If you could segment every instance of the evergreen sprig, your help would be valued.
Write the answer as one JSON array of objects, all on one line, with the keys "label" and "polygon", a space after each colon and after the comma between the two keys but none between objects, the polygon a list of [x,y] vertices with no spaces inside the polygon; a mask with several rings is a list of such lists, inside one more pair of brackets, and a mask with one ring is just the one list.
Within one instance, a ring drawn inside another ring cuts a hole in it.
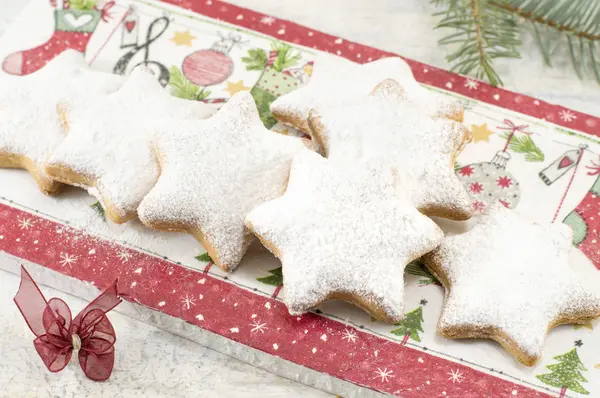
[{"label": "evergreen sprig", "polygon": [[70,0],[69,3],[70,8],[76,10],[90,10],[94,9],[98,2],[98,0]]},{"label": "evergreen sprig", "polygon": [[300,52],[295,52],[289,44],[281,42],[276,42],[271,45],[271,49],[277,53],[275,60],[273,64],[273,69],[280,72],[296,64],[300,60],[301,56]]},{"label": "evergreen sprig", "polygon": [[170,74],[169,85],[172,89],[172,94],[180,98],[191,100],[201,101],[207,98],[211,92],[190,82],[176,66],[172,66],[169,70]]},{"label": "evergreen sprig", "polygon": [[[539,147],[535,143],[529,135],[524,135],[520,137],[514,135],[511,140],[509,144],[509,149],[517,153],[525,154],[525,160],[532,162],[540,162],[544,161],[545,157],[543,153]],[[505,139],[508,139],[510,135],[507,131],[501,136]]]},{"label": "evergreen sprig", "polygon": [[565,45],[576,74],[581,78],[591,75],[600,83],[600,3],[596,1],[580,0],[431,0],[434,4],[444,7],[444,11],[434,14],[444,16],[438,27],[445,28],[452,28],[456,31],[441,40],[440,44],[444,45],[461,43],[460,47],[448,56],[448,60],[459,73],[474,73],[478,78],[485,77],[492,85],[502,85],[501,81],[491,62],[494,58],[518,58],[519,34],[517,27],[519,22],[529,26],[546,64],[552,67],[552,60]]},{"label": "evergreen sprig", "polygon": [[212,263],[213,261],[209,254],[206,252],[195,257],[195,259],[202,262],[210,262]]},{"label": "evergreen sprig", "polygon": [[89,206],[97,212],[100,217],[104,220],[106,219],[105,211],[100,202],[98,201]]}]

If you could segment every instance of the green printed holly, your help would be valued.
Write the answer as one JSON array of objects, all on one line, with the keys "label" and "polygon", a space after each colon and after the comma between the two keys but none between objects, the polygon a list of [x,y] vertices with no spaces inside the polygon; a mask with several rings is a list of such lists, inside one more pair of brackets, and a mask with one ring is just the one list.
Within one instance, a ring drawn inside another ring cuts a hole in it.
[{"label": "green printed holly", "polygon": [[404,319],[400,322],[395,325],[400,327],[391,331],[391,333],[400,336],[405,336],[401,344],[406,344],[409,337],[418,342],[422,342],[418,332],[423,332],[422,326],[423,318],[422,306],[420,306],[414,310],[410,312],[406,313]]},{"label": "green printed holly", "polygon": [[196,258],[195,259],[202,262],[207,262],[212,263],[213,261],[209,254],[207,252],[194,257]]},{"label": "green printed holly", "polygon": [[573,348],[572,350],[562,355],[555,356],[554,359],[558,360],[560,363],[548,365],[547,368],[552,372],[545,374],[535,376],[544,383],[552,386],[561,388],[560,396],[563,397],[568,389],[569,390],[586,395],[590,393],[582,387],[581,382],[588,382],[582,375],[581,372],[587,370],[579,358],[576,348]]},{"label": "green printed holly", "polygon": [[171,94],[182,99],[201,101],[207,98],[212,92],[193,83],[185,77],[179,68],[173,65],[169,70],[170,75],[168,84],[171,88]]},{"label": "green printed holly", "polygon": [[79,10],[93,10],[96,6],[98,2],[98,0],[70,0],[69,3],[70,9]]},{"label": "green printed holly", "polygon": [[278,267],[279,268],[272,269],[267,271],[272,275],[257,278],[257,281],[261,282],[268,285],[277,286],[272,296],[274,299],[278,295],[283,285],[282,267]]},{"label": "green printed holly", "polygon": [[263,71],[256,84],[251,91],[256,103],[261,119],[267,128],[270,128],[277,123],[271,114],[269,107],[272,102],[278,97],[294,90],[301,85],[301,80],[290,71],[291,68],[297,65],[301,58],[301,54],[295,50],[287,43],[276,42],[271,44],[271,51],[268,53],[263,49],[258,48],[249,50],[247,56],[241,59],[246,65],[246,69],[252,71]]},{"label": "green printed holly", "polygon": [[106,219],[105,211],[100,202],[98,201],[89,206],[97,212],[100,217],[104,220]]},{"label": "green printed holly", "polygon": [[418,276],[424,277],[424,279],[420,279],[419,282],[420,286],[425,286],[434,284],[437,285],[441,285],[434,275],[430,273],[423,263],[418,260],[416,260],[406,265],[405,270],[408,274]]}]

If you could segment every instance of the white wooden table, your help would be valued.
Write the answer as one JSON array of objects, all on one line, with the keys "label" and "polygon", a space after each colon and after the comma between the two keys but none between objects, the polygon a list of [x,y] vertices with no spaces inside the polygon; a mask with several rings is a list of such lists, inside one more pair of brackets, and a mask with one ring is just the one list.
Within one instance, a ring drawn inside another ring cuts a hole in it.
[{"label": "white wooden table", "polygon": [[[443,68],[448,66],[444,60],[444,50],[438,47],[437,41],[443,33],[431,30],[436,21],[431,15],[434,9],[427,1],[419,0],[327,0],[305,0],[297,2],[261,0],[228,0],[233,3],[282,18],[292,20],[335,35],[390,51]],[[329,395],[250,366],[216,352],[199,347],[146,324],[126,319],[119,321],[140,329],[141,334],[154,336],[162,347],[172,345],[174,351],[183,347],[188,355],[166,357],[161,365],[187,374],[210,375],[211,385],[203,385],[200,377],[196,382],[198,387],[197,392],[204,391],[212,396],[287,396],[320,397]],[[571,70],[566,56],[552,69],[546,68],[531,39],[527,39],[522,51],[523,59],[499,62],[498,67],[507,88],[567,106],[591,114],[600,115],[600,86],[591,80],[580,82]],[[17,278],[0,275],[4,283],[0,299],[5,305],[0,306],[0,337],[9,327],[13,331],[22,322],[16,309],[9,303],[17,284]],[[80,379],[76,372],[69,372],[62,376],[47,378],[41,383],[33,380],[31,384],[40,386],[37,396],[51,396],[57,393],[63,396],[70,396],[75,390],[57,389],[57,386],[79,383]],[[26,1],[0,0],[0,34],[25,5]],[[14,381],[15,366],[3,366],[0,362],[0,391],[9,391],[4,388]],[[17,341],[20,355],[35,355],[33,347],[23,348],[31,342]],[[163,390],[162,395],[180,396],[185,393],[185,385],[180,386],[181,392],[175,384],[167,395]],[[110,392],[103,390],[93,391],[93,384],[86,383],[87,392],[96,395]],[[130,366],[153,366],[148,362]],[[20,389],[21,395],[32,390]]]}]

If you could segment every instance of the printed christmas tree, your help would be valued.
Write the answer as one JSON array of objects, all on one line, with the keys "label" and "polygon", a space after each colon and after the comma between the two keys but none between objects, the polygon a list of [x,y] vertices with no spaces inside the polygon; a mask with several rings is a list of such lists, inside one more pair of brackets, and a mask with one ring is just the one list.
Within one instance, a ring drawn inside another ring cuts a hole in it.
[{"label": "printed christmas tree", "polygon": [[414,310],[410,312],[405,314],[405,318],[400,322],[396,324],[399,328],[392,330],[391,333],[400,336],[404,336],[403,344],[405,344],[409,337],[418,342],[421,342],[421,340],[418,332],[423,332],[422,326],[423,318],[422,306],[420,306]]},{"label": "printed christmas tree", "polygon": [[561,388],[561,397],[565,395],[566,391],[569,390],[586,395],[590,393],[579,383],[588,381],[582,376],[581,372],[587,370],[579,358],[576,348],[573,348],[572,350],[562,355],[553,357],[560,363],[548,365],[547,368],[553,372],[535,376],[544,383],[552,386]]},{"label": "printed christmas tree", "polygon": [[282,267],[278,267],[279,268],[272,269],[267,271],[272,275],[257,278],[258,281],[268,285],[275,286],[276,288],[272,296],[274,299],[278,295],[283,285]]}]

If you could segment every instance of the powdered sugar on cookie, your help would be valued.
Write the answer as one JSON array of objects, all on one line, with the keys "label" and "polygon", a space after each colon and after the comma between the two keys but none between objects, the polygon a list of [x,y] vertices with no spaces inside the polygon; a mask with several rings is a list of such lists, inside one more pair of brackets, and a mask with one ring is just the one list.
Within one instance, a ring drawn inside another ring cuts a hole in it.
[{"label": "powdered sugar on cookie", "polygon": [[85,62],[82,54],[73,50],[67,50],[59,55],[38,72],[22,77],[2,76],[0,83],[0,166],[4,163],[2,159],[13,155],[13,160],[20,157],[19,164],[15,163],[11,166],[27,168],[36,176],[41,189],[47,193],[54,193],[58,188],[58,183],[53,183],[43,170],[43,164],[65,137],[56,112],[57,101],[66,96],[70,98],[70,105],[74,108],[92,103],[101,96],[115,91],[122,85],[123,78],[115,75],[92,71]]},{"label": "powdered sugar on cookie", "polygon": [[437,274],[446,286],[446,301],[438,327],[440,334],[449,337],[494,338],[527,365],[532,365],[541,354],[546,333],[550,328],[563,323],[584,323],[600,315],[600,297],[587,290],[568,263],[568,256],[572,241],[572,231],[564,224],[540,225],[521,218],[514,212],[496,204],[472,230],[464,234],[446,238],[440,247],[423,258],[429,269]]},{"label": "powdered sugar on cookie", "polygon": [[311,112],[309,123],[317,141],[332,160],[363,161],[374,158],[391,165],[397,169],[404,182],[410,186],[411,198],[416,207],[428,215],[445,217],[455,219],[468,219],[471,214],[471,206],[469,198],[462,185],[455,175],[453,168],[455,156],[465,140],[470,138],[468,131],[459,123],[443,119],[435,119],[419,111],[419,109],[402,103],[402,88],[394,80],[386,80],[377,86],[372,95],[364,99],[352,99],[319,108],[318,112]]},{"label": "powdered sugar on cookie", "polygon": [[391,168],[367,165],[359,167],[334,163],[310,151],[297,156],[294,160],[287,190],[282,197],[258,207],[247,216],[246,223],[268,248],[281,259],[283,267],[284,288],[284,300],[291,314],[300,314],[331,298],[338,298],[355,303],[378,318],[390,322],[401,320],[404,313],[404,268],[407,263],[436,247],[444,235],[436,224],[421,214],[398,193]]},{"label": "powdered sugar on cookie", "polygon": [[159,167],[150,144],[151,139],[159,124],[167,123],[176,131],[179,121],[186,119],[203,119],[214,113],[214,108],[198,102],[182,100],[171,96],[165,92],[151,72],[145,68],[136,68],[120,90],[100,100],[96,101],[83,110],[74,109],[71,105],[73,101],[61,104],[69,127],[68,136],[55,151],[48,162],[47,169],[49,174],[62,181],[70,184],[96,188],[107,207],[107,214],[114,222],[123,222],[133,217],[140,202],[155,184],[159,174]]},{"label": "powdered sugar on cookie", "polygon": [[398,57],[386,58],[362,65],[355,63],[344,58],[327,55],[321,55],[315,62],[313,75],[307,85],[275,100],[271,106],[271,111],[276,118],[305,132],[310,133],[307,122],[310,110],[314,109],[318,110],[323,106],[335,104],[341,101],[351,99],[362,99],[369,95],[376,85],[386,79],[396,80],[403,88],[403,99],[422,109],[425,114],[452,118],[462,121],[463,109],[459,103],[453,100],[448,100],[426,89],[415,80],[411,70],[407,63]]},{"label": "powdered sugar on cookie", "polygon": [[285,136],[266,130],[261,122],[252,96],[248,93],[238,93],[228,101],[214,117],[202,122],[181,122],[176,128],[159,130],[156,139],[156,149],[161,159],[162,171],[158,182],[139,207],[139,217],[145,225],[160,229],[184,230],[195,236],[201,241],[216,264],[226,271],[233,270],[239,263],[251,240],[251,233],[244,226],[244,216],[256,206],[283,194],[288,179],[290,165],[294,154],[307,150],[300,139]]}]

